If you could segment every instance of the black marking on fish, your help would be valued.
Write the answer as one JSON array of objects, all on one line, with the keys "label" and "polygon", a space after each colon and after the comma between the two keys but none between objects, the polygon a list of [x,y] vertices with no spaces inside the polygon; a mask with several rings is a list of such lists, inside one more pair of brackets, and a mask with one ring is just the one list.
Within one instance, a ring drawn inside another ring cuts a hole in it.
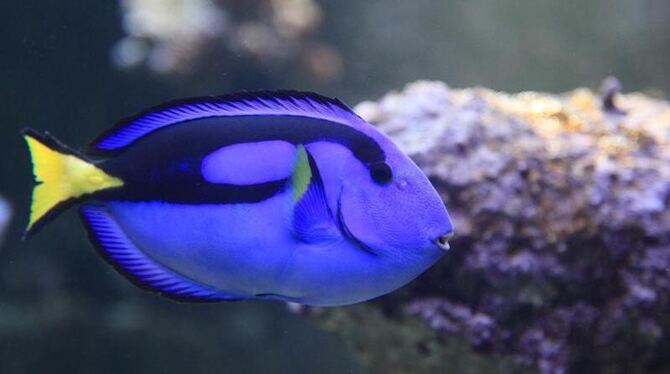
[{"label": "black marking on fish", "polygon": [[329,98],[315,93],[285,90],[281,91],[269,91],[245,92],[214,97],[205,97],[176,100],[144,111],[121,121],[111,129],[102,134],[89,145],[89,151],[109,156],[124,149],[139,139],[163,128],[183,124],[193,120],[216,117],[221,118],[234,116],[261,115],[290,115],[311,118],[328,119],[353,126],[360,125],[367,126],[365,122],[338,99]]},{"label": "black marking on fish", "polygon": [[124,187],[101,192],[98,197],[104,199],[117,199],[133,201],[157,200],[176,203],[203,204],[220,204],[262,201],[283,191],[287,185],[287,179],[249,185],[215,184],[206,181],[201,174],[201,164],[204,157],[221,148],[234,144],[278,140],[285,141],[296,145],[324,141],[340,144],[348,148],[356,158],[366,165],[384,161],[386,156],[378,143],[367,135],[349,126],[321,119],[293,116],[240,116],[210,118],[194,120],[187,126],[171,126],[162,128],[138,140],[119,154],[98,164],[105,172],[124,180]]}]

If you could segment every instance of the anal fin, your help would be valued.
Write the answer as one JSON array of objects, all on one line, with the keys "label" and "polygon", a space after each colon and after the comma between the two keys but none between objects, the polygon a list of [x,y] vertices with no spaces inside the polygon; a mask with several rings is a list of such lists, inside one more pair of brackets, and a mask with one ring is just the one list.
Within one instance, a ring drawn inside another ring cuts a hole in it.
[{"label": "anal fin", "polygon": [[200,284],[159,264],[140,250],[136,246],[126,235],[104,205],[92,204],[85,204],[80,207],[80,214],[89,234],[90,239],[94,243],[102,257],[127,279],[139,287],[154,292],[171,299],[182,302],[207,302],[230,301],[244,299],[217,290],[210,286]]}]

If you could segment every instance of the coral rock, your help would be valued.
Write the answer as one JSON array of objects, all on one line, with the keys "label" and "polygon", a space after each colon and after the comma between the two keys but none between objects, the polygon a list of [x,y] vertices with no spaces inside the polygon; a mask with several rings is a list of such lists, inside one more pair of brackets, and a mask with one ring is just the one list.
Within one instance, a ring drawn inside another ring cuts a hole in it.
[{"label": "coral rock", "polygon": [[[497,353],[543,373],[559,373],[589,370],[596,372],[670,370],[667,356],[670,313],[670,140],[670,104],[637,93],[621,94],[618,82],[606,82],[602,96],[582,88],[559,96],[534,92],[507,94],[481,88],[456,90],[438,82],[417,82],[376,102],[363,102],[355,110],[388,134],[422,167],[439,191],[455,220],[456,237],[452,242],[452,251],[435,267],[403,290],[370,303],[383,311],[389,328],[418,318],[443,338],[433,344],[446,345],[451,337],[469,340],[475,355]],[[369,345],[388,350],[384,342],[356,341],[352,346]],[[375,372],[385,372],[388,368],[376,361],[369,366]],[[419,361],[412,372],[426,372]],[[443,368],[451,367],[445,356]],[[317,318],[328,320],[328,313]]]}]

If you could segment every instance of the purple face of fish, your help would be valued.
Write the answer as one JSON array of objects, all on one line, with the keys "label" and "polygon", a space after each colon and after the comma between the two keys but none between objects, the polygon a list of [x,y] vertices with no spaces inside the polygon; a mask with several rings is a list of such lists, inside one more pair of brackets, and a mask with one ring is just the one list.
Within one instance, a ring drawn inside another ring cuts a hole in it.
[{"label": "purple face of fish", "polygon": [[448,249],[448,239],[452,234],[453,228],[445,206],[440,197],[422,171],[385,136],[372,129],[365,130],[380,145],[385,155],[385,160],[366,165],[357,160],[355,156],[344,147],[330,144],[318,144],[313,146],[313,152],[323,176],[328,193],[336,203],[339,220],[344,227],[344,233],[370,250],[383,256],[400,260],[422,258],[433,261]]},{"label": "purple face of fish", "polygon": [[443,202],[422,171],[386,137],[338,101],[313,94],[294,92],[268,92],[183,101],[158,107],[123,121],[91,143],[89,156],[72,151],[48,136],[29,131],[25,135],[33,157],[35,178],[42,183],[36,186],[28,235],[69,205],[78,203],[89,235],[103,257],[133,283],[179,301],[224,301],[246,299],[271,299],[326,306],[350,304],[380,296],[406,284],[431,266],[446,251],[453,228]]}]

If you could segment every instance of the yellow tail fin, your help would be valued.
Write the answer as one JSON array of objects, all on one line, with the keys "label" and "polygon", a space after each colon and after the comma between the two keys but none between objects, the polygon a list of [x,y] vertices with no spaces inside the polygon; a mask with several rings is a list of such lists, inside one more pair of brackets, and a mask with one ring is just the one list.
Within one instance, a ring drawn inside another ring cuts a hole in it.
[{"label": "yellow tail fin", "polygon": [[32,130],[22,132],[28,146],[32,158],[33,172],[36,184],[33,190],[29,223],[25,232],[25,237],[37,230],[41,225],[62,211],[79,198],[104,189],[123,186],[123,181],[108,174],[63,145],[48,134],[42,135]]}]

